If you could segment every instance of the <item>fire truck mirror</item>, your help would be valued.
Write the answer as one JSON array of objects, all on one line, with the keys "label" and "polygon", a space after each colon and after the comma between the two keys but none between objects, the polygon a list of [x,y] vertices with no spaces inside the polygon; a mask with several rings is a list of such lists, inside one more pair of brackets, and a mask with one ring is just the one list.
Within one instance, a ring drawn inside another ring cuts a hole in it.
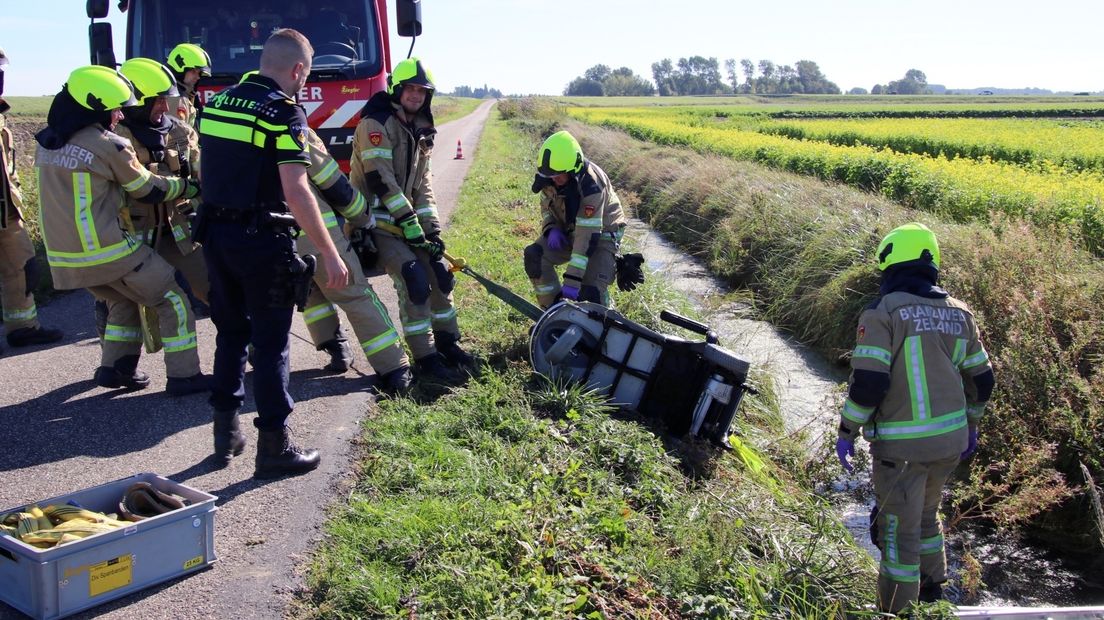
[{"label": "fire truck mirror", "polygon": [[95,65],[100,65],[115,68],[116,66],[113,45],[111,24],[107,22],[95,22],[89,25],[89,41],[91,56],[91,63]]},{"label": "fire truck mirror", "polygon": [[107,17],[109,10],[109,0],[87,0],[86,7],[87,16],[91,19],[101,19]]},{"label": "fire truck mirror", "polygon": [[403,37],[420,36],[422,32],[421,13],[421,0],[396,0],[396,19],[398,34]]}]

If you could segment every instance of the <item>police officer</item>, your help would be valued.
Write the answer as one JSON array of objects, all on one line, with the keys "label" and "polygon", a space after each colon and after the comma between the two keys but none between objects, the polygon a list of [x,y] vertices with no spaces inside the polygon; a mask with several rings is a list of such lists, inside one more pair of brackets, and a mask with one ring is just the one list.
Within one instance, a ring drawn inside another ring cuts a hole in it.
[{"label": "police officer", "polygon": [[877,508],[872,530],[882,553],[878,582],[879,608],[895,614],[917,600],[928,602],[941,599],[946,566],[942,528],[938,513],[943,485],[958,463],[972,454],[977,446],[978,424],[996,381],[974,317],[968,306],[936,285],[941,258],[936,236],[923,224],[911,223],[892,230],[878,246],[878,267],[882,271],[880,296],[860,315],[848,395],[842,410],[836,449],[841,466],[851,472],[849,457],[854,455],[854,440],[860,431],[870,443]]},{"label": "police officer", "polygon": [[309,75],[313,51],[307,39],[292,28],[275,31],[264,44],[258,73],[216,95],[202,111],[199,126],[205,196],[200,209],[197,236],[203,247],[210,275],[212,319],[218,331],[215,358],[215,383],[210,401],[214,409],[214,444],[216,457],[225,463],[244,450],[245,441],[236,419],[244,398],[244,375],[247,346],[253,344],[254,385],[258,416],[254,422],[259,431],[255,477],[266,478],[307,472],[318,466],[321,457],[316,450],[302,450],[291,443],[285,422],[294,405],[288,390],[288,346],[293,307],[300,285],[309,282],[309,271],[295,252],[295,243],[287,221],[287,210],[319,250],[330,289],[346,287],[349,274],[326,230],[308,180],[307,122],[304,112],[288,93],[298,93]]},{"label": "police officer", "polygon": [[432,188],[430,161],[436,131],[431,112],[431,103],[434,87],[431,76],[418,58],[409,58],[400,62],[389,77],[389,88],[374,95],[365,106],[353,138],[350,179],[359,190],[372,200],[377,226],[372,233],[379,252],[379,262],[392,279],[398,292],[404,334],[413,354],[418,374],[450,382],[462,381],[466,376],[445,364],[464,367],[473,365],[474,359],[458,345],[460,333],[452,300],[453,277],[443,259],[444,246]]},{"label": "police officer", "polygon": [[[165,66],[151,59],[135,58],[123,63],[119,71],[133,83],[137,92],[141,93],[138,106],[123,108],[123,119],[116,128],[116,133],[130,141],[141,164],[156,174],[187,179],[197,179],[199,170],[198,134],[187,124],[167,112],[172,98],[179,96],[173,76]],[[124,223],[132,234],[145,242],[182,274],[195,297],[207,304],[209,287],[206,266],[198,245],[192,239],[190,217],[194,212],[194,201],[179,198],[174,201],[153,205],[130,199],[123,213]]]},{"label": "police officer", "polygon": [[209,55],[198,45],[190,43],[180,43],[170,52],[166,61],[178,84],[180,95],[178,106],[174,114],[190,126],[195,127],[199,111],[204,106],[196,91],[196,86],[201,77],[211,77],[211,63]]},{"label": "police officer", "polygon": [[98,65],[75,69],[50,106],[46,127],[35,136],[38,146],[34,162],[38,172],[43,234],[54,286],[59,289],[86,288],[107,306],[106,332],[102,344],[102,361],[93,378],[100,387],[138,389],[149,384],[149,377],[137,369],[142,340],[140,305],[156,311],[168,378],[166,390],[174,396],[209,390],[209,378],[200,372],[194,319],[182,290],[175,284],[173,267],[128,232],[118,219],[127,195],[136,200],[153,204],[198,196],[199,188],[195,182],[153,174],[140,164],[130,143],[111,131],[123,116],[121,107],[137,105],[131,83],[115,70]]},{"label": "police officer", "polygon": [[39,325],[33,292],[38,280],[34,248],[24,226],[21,211],[22,204],[17,173],[13,133],[7,128],[4,114],[10,107],[2,97],[4,85],[4,72],[9,59],[0,47],[0,304],[3,308],[3,319],[8,343],[14,347],[52,343],[62,338],[61,330],[43,328]]},{"label": "police officer", "polygon": [[[546,308],[561,298],[592,302],[608,305],[608,288],[616,276],[616,256],[626,223],[617,195],[604,171],[585,157],[577,140],[568,131],[559,131],[548,137],[539,150],[537,172],[531,191],[539,194],[542,217],[542,235],[524,250],[524,267],[533,284],[536,296],[541,306]],[[562,287],[554,267],[567,263]]]},{"label": "police officer", "polygon": [[[322,140],[312,129],[307,128],[308,150],[311,158],[310,181],[332,242],[337,246],[352,277],[348,286],[338,289],[322,288],[327,275],[321,268],[315,275],[316,282],[304,312],[304,318],[313,341],[320,350],[326,350],[334,356],[333,365],[346,347],[334,303],[346,313],[366,357],[379,377],[381,391],[386,394],[400,394],[409,391],[413,380],[409,362],[390,317],[362,271],[361,263],[341,228],[335,211],[346,219],[350,228],[358,229],[362,236],[375,225],[362,194],[353,187],[326,149]],[[299,241],[301,253],[317,255],[318,251],[308,239]]]}]

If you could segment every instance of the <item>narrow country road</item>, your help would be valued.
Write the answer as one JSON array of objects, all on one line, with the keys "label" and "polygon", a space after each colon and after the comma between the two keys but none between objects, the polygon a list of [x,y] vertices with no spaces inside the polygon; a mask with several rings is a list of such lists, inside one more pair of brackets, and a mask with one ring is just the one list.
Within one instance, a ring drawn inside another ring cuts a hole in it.
[{"label": "narrow country road", "polygon": [[[174,399],[164,394],[164,367],[161,353],[144,357],[140,367],[152,376],[150,389],[127,394],[101,389],[91,381],[100,356],[93,322],[92,297],[82,290],[59,297],[39,310],[43,324],[63,328],[67,338],[57,345],[16,351],[6,347],[0,357],[0,503],[0,511],[143,472],[153,472],[219,497],[215,531],[216,563],[209,569],[153,587],[93,609],[74,617],[137,618],[272,618],[282,616],[295,589],[301,585],[304,562],[319,539],[328,510],[346,496],[353,475],[350,448],[360,421],[373,403],[366,389],[372,372],[360,352],[355,368],[340,376],[319,371],[328,357],[314,350],[300,315],[292,326],[291,392],[298,404],[290,419],[296,443],[323,451],[322,467],[308,475],[258,483],[252,479],[256,432],[251,423],[255,410],[249,373],[243,423],[250,445],[227,469],[215,469],[207,459],[211,451],[211,413],[203,395]],[[493,102],[487,100],[468,116],[440,126],[433,162],[435,192],[443,221],[449,218]],[[216,329],[206,318],[197,324],[203,370],[211,372]],[[398,321],[395,292],[388,278],[376,277],[371,283]],[[24,617],[7,605],[0,604],[0,619]],[[454,160],[457,139],[462,141],[466,159]]]}]

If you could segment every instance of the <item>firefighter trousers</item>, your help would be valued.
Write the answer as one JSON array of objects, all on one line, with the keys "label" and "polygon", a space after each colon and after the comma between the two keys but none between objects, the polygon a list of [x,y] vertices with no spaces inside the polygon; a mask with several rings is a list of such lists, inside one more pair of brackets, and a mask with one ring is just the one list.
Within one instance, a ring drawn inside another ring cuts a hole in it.
[{"label": "firefighter trousers", "polygon": [[182,252],[170,235],[158,241],[157,253],[182,274],[195,297],[206,304],[210,304],[209,297],[210,286],[206,263],[202,251],[197,247],[192,251],[186,254]]},{"label": "firefighter trousers", "polygon": [[955,456],[931,462],[891,461],[874,458],[872,475],[878,509],[876,524],[879,544],[882,554],[879,570],[878,586],[879,606],[882,611],[897,613],[917,600],[922,579],[935,583],[946,581],[946,562],[942,526],[938,513],[944,484],[959,462],[959,457]]},{"label": "firefighter trousers", "polygon": [[[530,278],[539,304],[543,309],[551,306],[557,299],[561,291],[561,283],[555,267],[568,263],[572,259],[572,247],[553,251],[547,244],[547,239],[542,236],[524,250],[524,264],[526,273]],[[616,255],[620,244],[608,233],[602,233],[598,241],[592,244],[580,289],[579,300],[593,302],[608,306],[609,300],[608,288],[616,277]]]},{"label": "firefighter trousers", "polygon": [[153,253],[138,266],[119,280],[87,289],[98,299],[107,304],[107,323],[101,349],[101,366],[111,367],[119,358],[129,355],[140,355],[143,343],[139,306],[147,306],[156,312],[163,345],[167,377],[189,378],[200,372],[194,317],[184,292],[174,281],[174,267]]},{"label": "firefighter trousers", "polygon": [[33,246],[21,220],[14,216],[0,232],[0,304],[3,308],[3,321],[8,335],[18,329],[38,327],[37,310],[33,295],[34,282],[28,282],[28,275],[33,272],[30,261],[35,257]]},{"label": "firefighter trousers", "polygon": [[379,263],[393,280],[399,299],[400,317],[406,341],[415,359],[421,359],[436,352],[433,332],[445,332],[451,334],[458,340],[460,336],[456,311],[452,301],[454,278],[443,259],[433,260],[426,251],[410,247],[404,240],[389,233],[374,228],[373,237],[379,252]]},{"label": "firefighter trousers", "polygon": [[[410,364],[398,334],[386,309],[375,293],[364,274],[358,258],[347,242],[336,245],[350,273],[350,284],[340,289],[324,288],[328,277],[323,264],[319,259],[313,285],[303,316],[314,344],[319,349],[326,343],[341,337],[341,327],[336,307],[341,308],[348,317],[361,348],[375,372],[381,375]],[[302,251],[307,244],[301,240],[299,244]]]}]

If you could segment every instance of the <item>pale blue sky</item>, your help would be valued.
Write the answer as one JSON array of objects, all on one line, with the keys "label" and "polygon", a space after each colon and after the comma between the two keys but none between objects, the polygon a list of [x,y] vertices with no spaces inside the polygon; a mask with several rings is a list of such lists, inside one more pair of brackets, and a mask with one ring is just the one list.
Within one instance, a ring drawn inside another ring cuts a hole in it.
[{"label": "pale blue sky", "polygon": [[[923,0],[793,0],[789,1],[685,0],[670,2],[618,0],[423,0],[424,33],[414,50],[431,67],[442,90],[485,83],[506,92],[558,94],[569,81],[594,64],[629,67],[650,80],[652,61],[699,55],[725,58],[769,59],[780,65],[807,59],[818,62],[825,75],[844,89],[898,79],[911,67],[925,71],[930,82],[958,88],[987,86],[1082,91],[1104,91],[1100,21],[1104,15],[1099,0]],[[83,0],[1,0],[0,44],[12,59],[6,79],[6,95],[54,94],[72,68],[88,62],[87,29]],[[125,21],[111,1],[118,56],[122,61],[122,33]],[[410,40],[393,37],[394,56],[404,57]]]}]

